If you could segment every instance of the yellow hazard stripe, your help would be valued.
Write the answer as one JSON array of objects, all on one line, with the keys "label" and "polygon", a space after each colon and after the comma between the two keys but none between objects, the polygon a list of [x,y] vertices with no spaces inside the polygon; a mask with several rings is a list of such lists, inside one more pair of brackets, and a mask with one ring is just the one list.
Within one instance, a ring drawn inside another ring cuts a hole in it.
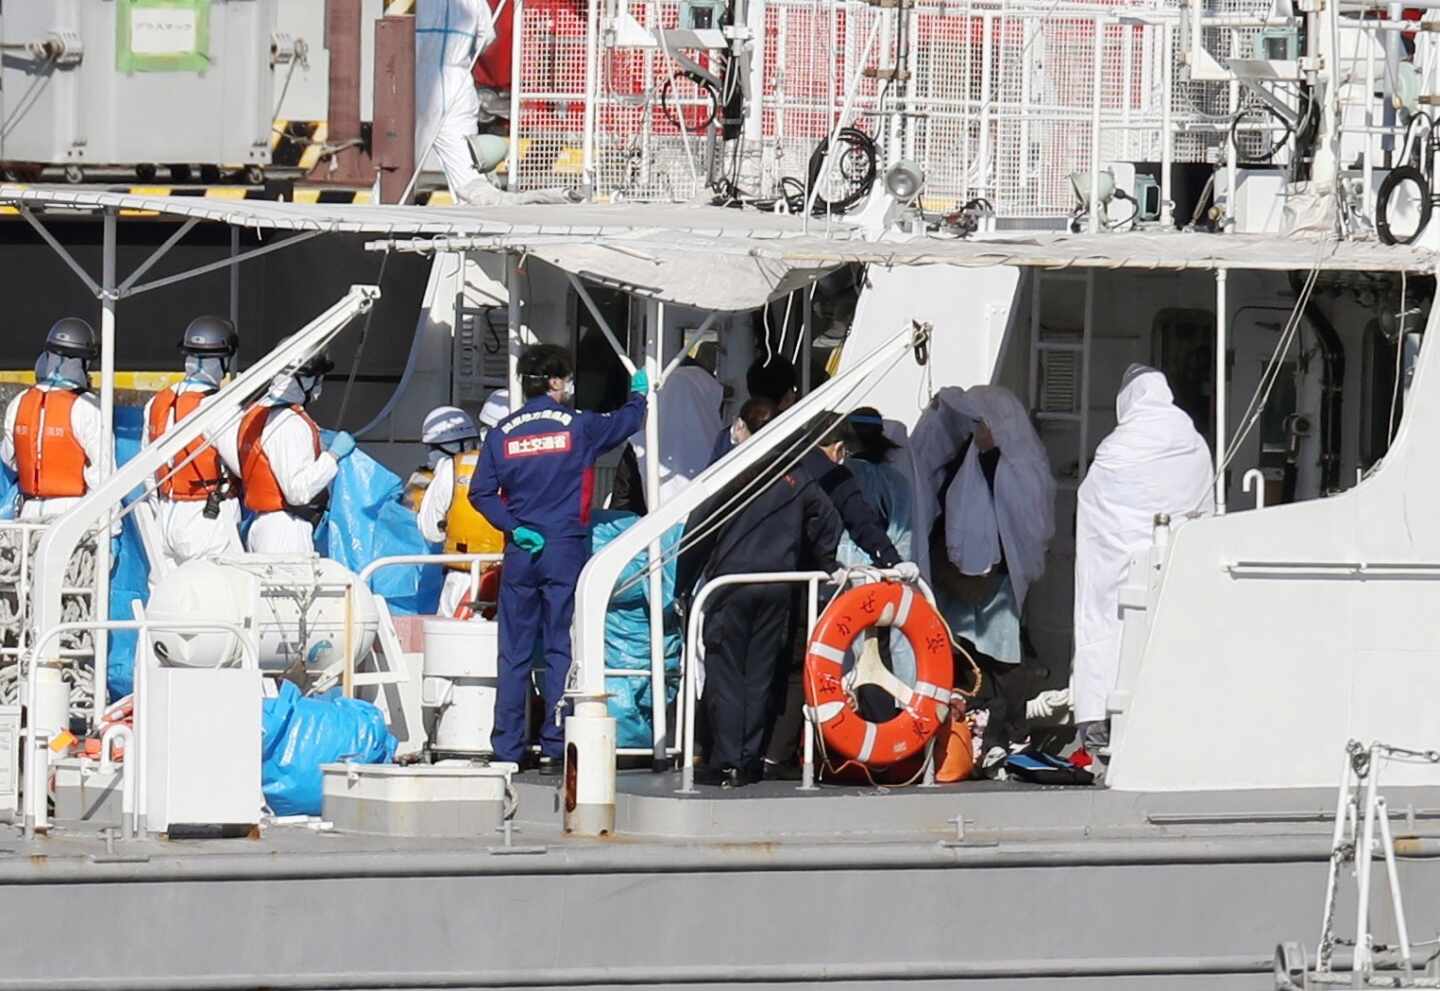
[{"label": "yellow hazard stripe", "polygon": [[[184,372],[136,371],[128,372],[118,371],[114,374],[115,388],[123,390],[150,392],[155,392],[183,380]],[[17,385],[35,385],[35,372],[31,371],[0,371],[0,384]],[[99,376],[91,373],[91,386],[99,388]]]},{"label": "yellow hazard stripe", "polygon": [[327,122],[320,122],[311,137],[311,142],[302,154],[298,166],[302,171],[308,172],[314,169],[319,163],[324,145],[328,139],[328,126]]}]

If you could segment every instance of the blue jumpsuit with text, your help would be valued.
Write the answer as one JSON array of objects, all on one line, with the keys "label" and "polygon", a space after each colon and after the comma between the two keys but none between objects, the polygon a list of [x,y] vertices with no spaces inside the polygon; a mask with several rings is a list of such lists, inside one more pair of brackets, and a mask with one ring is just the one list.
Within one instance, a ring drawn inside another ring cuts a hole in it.
[{"label": "blue jumpsuit with text", "polygon": [[543,754],[557,759],[563,757],[563,731],[555,723],[555,709],[561,702],[571,662],[571,628],[576,582],[589,554],[589,524],[595,459],[643,427],[646,403],[643,394],[633,393],[619,410],[606,414],[577,411],[546,396],[534,398],[487,433],[469,493],[472,505],[509,538],[517,527],[527,527],[543,535],[546,545],[534,556],[507,539],[498,605],[499,637],[499,675],[492,745],[497,760],[520,761],[528,742],[525,709],[533,648],[538,634],[543,637],[546,668],[542,687],[545,709],[539,737]]}]

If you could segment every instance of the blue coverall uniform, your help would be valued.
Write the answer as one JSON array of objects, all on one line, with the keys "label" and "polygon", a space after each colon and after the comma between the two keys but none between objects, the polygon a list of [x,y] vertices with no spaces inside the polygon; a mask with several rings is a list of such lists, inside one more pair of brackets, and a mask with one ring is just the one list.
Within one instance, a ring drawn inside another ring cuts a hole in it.
[{"label": "blue coverall uniform", "polygon": [[533,647],[538,633],[542,635],[546,667],[542,688],[545,709],[539,738],[544,756],[563,758],[563,731],[555,725],[555,708],[561,703],[571,662],[571,630],[576,582],[589,554],[589,524],[595,459],[643,427],[646,404],[644,395],[632,392],[624,406],[609,414],[577,411],[546,396],[534,398],[487,433],[469,491],[470,503],[509,538],[517,527],[527,527],[543,535],[545,546],[534,555],[507,539],[498,604],[499,638],[499,671],[492,748],[498,761],[520,761],[527,744],[525,710]]}]

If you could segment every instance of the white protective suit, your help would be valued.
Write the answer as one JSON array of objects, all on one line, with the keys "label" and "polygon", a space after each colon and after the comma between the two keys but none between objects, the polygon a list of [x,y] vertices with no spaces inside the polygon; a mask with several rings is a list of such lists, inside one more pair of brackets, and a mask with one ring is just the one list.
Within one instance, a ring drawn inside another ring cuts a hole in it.
[{"label": "white protective suit", "polygon": [[[454,462],[451,456],[441,455],[434,467],[432,479],[426,489],[417,513],[418,527],[424,539],[431,544],[444,544],[446,537],[444,525],[448,518],[454,496]],[[446,617],[455,617],[461,605],[469,599],[472,580],[470,572],[447,570],[436,614]],[[485,433],[509,414],[508,390],[501,389],[492,393],[482,408],[478,417],[481,428],[480,441],[484,438]],[[477,611],[471,618],[482,618]]]},{"label": "white protective suit", "polygon": [[[720,412],[725,389],[716,378],[702,367],[686,365],[672,370],[658,390],[657,413],[659,424],[660,461],[659,474],[662,503],[676,496],[709,465],[714,440],[724,425]],[[633,434],[629,441],[635,453],[642,483],[646,476],[647,456],[644,430]]]},{"label": "white protective suit", "polygon": [[1172,393],[1162,372],[1133,365],[1116,399],[1117,426],[1100,444],[1078,493],[1074,609],[1075,642],[1072,681],[1077,724],[1107,719],[1107,697],[1117,684],[1122,630],[1118,604],[1119,590],[1128,572],[1132,556],[1151,545],[1154,515],[1167,512],[1177,526],[1191,510],[1213,511],[1213,472],[1210,451],[1187,414],[1174,405]]},{"label": "white protective suit", "polygon": [[1055,485],[1047,453],[1017,396],[1000,386],[978,386],[967,390],[956,387],[942,388],[915,426],[909,445],[915,468],[914,542],[917,562],[929,577],[928,535],[940,509],[935,499],[944,478],[945,466],[952,461],[981,418],[985,420],[1001,453],[992,494],[979,462],[979,448],[972,443],[947,496],[945,539],[950,560],[966,575],[984,575],[1005,557],[1017,609],[1022,609],[1030,585],[1043,574],[1047,549],[1054,532]]},{"label": "white protective suit", "polygon": [[[311,429],[292,409],[284,408],[271,415],[262,431],[260,443],[287,503],[294,506],[305,506],[321,495],[335,478],[339,467],[336,457],[326,449],[316,456]],[[281,555],[314,553],[314,528],[310,522],[283,511],[257,514],[251,525],[246,540],[249,553]],[[292,374],[282,373],[273,380],[269,395],[261,402],[273,406],[303,405],[308,397]],[[215,444],[227,466],[237,477],[241,475],[238,453],[239,421]]]},{"label": "white protective suit", "polygon": [[452,197],[459,203],[487,202],[499,193],[477,168],[468,139],[477,133],[480,104],[472,75],[474,58],[495,39],[492,12],[486,0],[418,0],[415,18],[416,44],[416,148],[417,170],[438,164],[444,171]]},{"label": "white protective suit", "polygon": [[[242,553],[243,549],[239,534],[241,511],[238,497],[219,501],[217,518],[209,519],[204,516],[205,502],[166,499],[153,489],[150,496],[154,509],[161,546],[157,549],[165,558],[164,564],[150,569],[152,586],[169,569],[199,558]],[[232,432],[215,437],[212,442],[227,468],[239,459],[233,448],[237,440]],[[181,392],[207,392],[216,389],[212,383],[187,379],[177,389]],[[143,423],[149,425],[153,398],[145,405]],[[142,433],[142,446],[150,446],[148,426]]]},{"label": "white protective suit", "polygon": [[[87,457],[84,475],[87,487],[93,489],[100,481],[102,459],[113,457],[113,446],[109,447],[105,444],[98,399],[92,392],[85,392],[80,395],[72,408],[71,418],[73,434]],[[37,521],[61,516],[77,502],[79,498],[24,499],[18,518],[24,521]],[[13,434],[23,392],[10,401],[4,412],[3,434],[0,438],[0,460],[13,472],[18,464]],[[67,383],[38,385],[40,389],[47,391],[70,388]],[[68,359],[74,361],[80,367],[79,359]]]}]

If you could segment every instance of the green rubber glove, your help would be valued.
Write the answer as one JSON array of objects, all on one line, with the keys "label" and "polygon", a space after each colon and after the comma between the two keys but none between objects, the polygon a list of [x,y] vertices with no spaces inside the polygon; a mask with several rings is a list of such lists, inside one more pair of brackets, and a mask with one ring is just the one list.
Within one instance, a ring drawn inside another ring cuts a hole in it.
[{"label": "green rubber glove", "polygon": [[632,392],[643,394],[648,393],[649,387],[649,380],[647,371],[643,368],[638,368],[632,376],[630,387]]},{"label": "green rubber glove", "polygon": [[521,525],[512,531],[512,540],[517,546],[533,555],[542,550],[545,544],[545,538],[535,530]]}]

